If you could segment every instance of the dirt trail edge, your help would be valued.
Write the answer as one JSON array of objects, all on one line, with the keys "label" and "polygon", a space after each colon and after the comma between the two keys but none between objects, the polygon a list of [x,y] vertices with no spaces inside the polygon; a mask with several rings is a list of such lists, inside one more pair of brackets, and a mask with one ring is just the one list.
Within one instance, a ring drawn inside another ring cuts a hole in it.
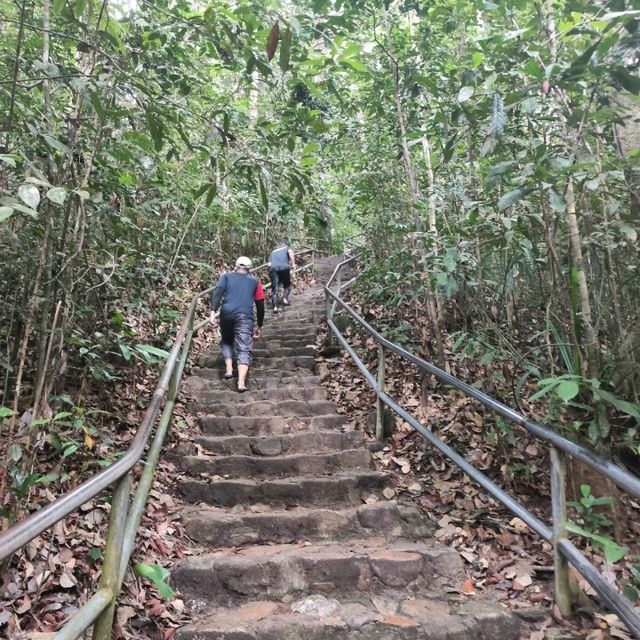
[{"label": "dirt trail edge", "polygon": [[[465,578],[463,562],[458,553],[429,539],[430,529],[417,509],[382,497],[388,478],[373,469],[371,455],[359,431],[344,431],[345,417],[338,414],[315,373],[314,345],[317,328],[325,316],[322,287],[316,284],[294,298],[282,317],[267,316],[263,336],[258,342],[246,394],[237,394],[234,381],[224,381],[216,351],[202,353],[200,367],[187,382],[204,434],[196,439],[197,456],[184,456],[178,461],[185,475],[177,488],[191,505],[183,516],[188,534],[209,551],[180,563],[172,572],[172,580],[194,614],[195,622],[176,631],[176,640],[510,640],[519,638],[520,620],[502,606],[475,599],[472,603],[457,591]],[[325,282],[338,260],[330,257],[317,264],[316,280]]]}]

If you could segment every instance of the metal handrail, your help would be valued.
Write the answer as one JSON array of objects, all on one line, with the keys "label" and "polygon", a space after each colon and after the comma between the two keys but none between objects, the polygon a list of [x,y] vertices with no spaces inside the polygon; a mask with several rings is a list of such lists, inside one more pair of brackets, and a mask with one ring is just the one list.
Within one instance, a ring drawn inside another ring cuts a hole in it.
[{"label": "metal handrail", "polygon": [[[110,485],[114,485],[113,498],[103,567],[98,590],[69,619],[63,628],[54,635],[53,640],[75,640],[93,626],[93,640],[108,640],[111,636],[116,598],[120,592],[139,525],[154,478],[154,473],[171,419],[180,384],[194,333],[207,324],[209,319],[193,324],[198,301],[213,292],[213,286],[193,297],[179,329],[146,412],[130,446],[119,460],[19,523],[0,534],[0,561],[7,558],[85,503],[99,495]],[[141,461],[164,401],[164,406],[133,498],[130,502],[131,470]],[[293,273],[313,268],[314,250],[310,249],[295,254],[300,255],[310,253],[313,260]]]},{"label": "metal handrail", "polygon": [[[358,256],[353,256],[338,264],[324,289],[327,303],[327,323],[332,332],[354,361],[368,383],[375,390],[377,399],[376,434],[380,440],[383,436],[383,405],[387,406],[410,425],[495,498],[554,547],[555,583],[556,601],[563,615],[568,616],[571,610],[568,570],[568,562],[581,574],[600,596],[604,603],[622,619],[636,639],[640,639],[640,617],[629,600],[618,592],[606,581],[598,570],[567,538],[564,454],[582,461],[633,495],[640,496],[640,478],[572,441],[561,436],[546,426],[531,420],[497,400],[429,363],[385,338],[345,302],[340,295],[354,280],[341,285],[341,270]],[[385,392],[385,349],[416,365],[420,370],[433,374],[436,378],[472,397],[490,409],[551,445],[551,465],[552,527],[545,524],[524,506],[441,440]],[[338,305],[378,343],[378,378],[371,373],[333,321],[333,316]],[[335,281],[335,291],[330,290]]]}]

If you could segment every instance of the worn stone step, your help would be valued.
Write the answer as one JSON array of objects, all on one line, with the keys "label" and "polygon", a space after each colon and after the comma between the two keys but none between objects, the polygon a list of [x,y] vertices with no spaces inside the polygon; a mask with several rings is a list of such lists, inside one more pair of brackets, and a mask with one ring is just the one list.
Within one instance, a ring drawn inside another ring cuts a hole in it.
[{"label": "worn stone step", "polygon": [[262,545],[235,549],[233,553],[223,550],[187,559],[172,569],[172,582],[188,600],[208,600],[224,606],[257,598],[289,600],[313,593],[348,594],[352,598],[354,593],[369,594],[383,593],[389,589],[400,590],[404,593],[441,594],[443,589],[460,588],[464,582],[465,576],[462,560],[458,553],[443,545],[408,541],[388,544],[378,538],[354,541],[346,541],[341,544],[319,543],[308,545]]},{"label": "worn stone step", "polygon": [[211,507],[195,509],[185,514],[183,518],[188,535],[199,543],[220,547],[235,547],[250,544],[280,544],[304,541],[339,540],[377,536],[387,538],[426,539],[432,535],[434,527],[415,507],[399,505],[394,501],[384,501],[341,509],[326,509],[299,507],[287,510],[280,510],[260,505],[245,509],[241,504],[229,509]]},{"label": "worn stone step", "polygon": [[357,599],[340,597],[318,593],[305,596],[287,603],[264,600],[254,600],[233,608],[220,608],[197,622],[178,629],[175,640],[497,640],[519,640],[521,631],[519,619],[503,606],[480,601],[453,602],[440,598],[413,597],[405,594]]},{"label": "worn stone step", "polygon": [[315,348],[312,346],[308,346],[304,345],[295,347],[289,346],[269,347],[261,345],[258,341],[253,351],[253,358],[282,357],[309,356],[314,356],[315,352]]},{"label": "worn stone step", "polygon": [[[251,383],[251,393],[265,389],[277,389],[294,385],[298,387],[321,387],[321,380],[319,376],[310,375],[309,370],[301,370],[300,375],[292,376],[290,371],[272,370],[270,375],[264,375],[265,370],[256,372],[251,372],[248,379]],[[218,369],[198,370],[198,374],[203,371],[203,376],[193,375],[186,379],[183,385],[183,389],[189,397],[194,397],[198,392],[215,390],[236,392],[237,379],[228,380],[222,379],[222,370]]]},{"label": "worn stone step", "polygon": [[199,418],[200,424],[204,432],[211,435],[229,435],[240,434],[249,436],[268,435],[278,435],[312,430],[340,429],[346,422],[346,416],[330,413],[325,415],[309,416],[296,416],[284,417],[280,415],[245,416],[230,416],[204,415]]},{"label": "worn stone step", "polygon": [[282,315],[266,321],[263,327],[263,339],[273,335],[292,337],[314,337],[317,333],[317,327],[323,319],[312,316],[293,318],[289,319]]},{"label": "worn stone step", "polygon": [[[263,368],[274,369],[281,368],[287,370],[287,369],[298,368],[312,370],[315,365],[315,360],[313,356],[290,356],[278,357],[267,356],[259,358],[255,358],[252,365],[252,370]],[[205,353],[198,358],[198,363],[200,367],[207,368],[213,368],[222,367],[223,363],[219,354]]]},{"label": "worn stone step", "polygon": [[315,358],[311,356],[274,357],[268,356],[269,357],[256,358],[252,365],[254,369],[267,368],[281,368],[290,369],[296,367],[311,370],[315,369]]},{"label": "worn stone step", "polygon": [[[299,386],[294,383],[290,383],[286,385],[282,384],[276,388],[268,389],[250,389],[243,398],[244,402],[249,402],[261,400],[268,400],[274,402],[278,402],[288,400],[326,400],[326,389],[321,386]],[[194,401],[200,405],[209,405],[217,403],[239,403],[239,398],[237,390],[230,389],[218,390],[210,390],[204,389],[193,394]]]},{"label": "worn stone step", "polygon": [[262,481],[246,479],[238,480],[228,480],[224,479],[207,481],[192,479],[184,479],[179,482],[179,491],[190,502],[202,502],[218,506],[265,504],[294,507],[303,504],[310,506],[332,506],[337,504],[348,505],[359,504],[373,493],[384,488],[388,481],[384,475],[371,471],[342,472],[333,476],[317,477],[296,477],[281,479],[271,479]]},{"label": "worn stone step", "polygon": [[372,465],[371,452],[363,448],[327,453],[300,453],[270,457],[250,455],[234,455],[218,457],[212,456],[185,456],[180,459],[180,468],[191,475],[205,474],[233,478],[309,476],[319,476],[357,469],[370,469]]},{"label": "worn stone step", "polygon": [[200,411],[219,416],[233,417],[238,416],[255,416],[278,415],[282,417],[325,415],[335,411],[335,404],[327,400],[283,400],[279,401],[261,400],[253,400],[250,393],[240,394],[235,393],[235,402],[211,402],[198,404]]},{"label": "worn stone step", "polygon": [[[307,386],[307,381],[311,380],[315,381],[314,387],[320,382],[320,377],[313,374],[307,369],[293,367],[288,369],[276,368],[270,369],[265,367],[258,369],[250,369],[248,379],[253,382],[257,382],[260,388],[268,388],[264,385],[276,384],[277,387],[281,384],[290,384],[294,381],[301,381],[301,385]],[[193,377],[204,380],[221,381],[230,385],[235,385],[234,381],[223,381],[222,378],[223,370],[220,368],[197,368],[192,371],[193,375],[184,382],[186,383]],[[198,386],[203,384],[201,382],[197,382]],[[234,376],[238,375],[234,371]]]},{"label": "worn stone step", "polygon": [[205,452],[214,455],[255,455],[269,457],[283,454],[342,451],[363,446],[365,440],[361,431],[352,431],[344,433],[337,431],[309,431],[286,435],[264,436],[253,437],[244,435],[222,437],[200,436],[194,439],[195,443],[201,447]]},{"label": "worn stone step", "polygon": [[316,342],[315,336],[312,337],[306,336],[295,337],[297,336],[290,337],[285,334],[277,333],[272,336],[264,335],[255,345],[267,349],[283,347],[295,348],[300,347],[313,347]]}]

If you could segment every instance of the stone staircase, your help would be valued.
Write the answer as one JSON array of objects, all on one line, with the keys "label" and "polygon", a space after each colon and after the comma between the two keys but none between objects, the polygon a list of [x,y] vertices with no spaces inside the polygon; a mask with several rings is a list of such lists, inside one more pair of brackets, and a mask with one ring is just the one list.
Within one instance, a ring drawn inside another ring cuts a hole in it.
[{"label": "stone staircase", "polygon": [[[381,493],[388,479],[374,469],[361,432],[345,430],[345,418],[337,413],[314,371],[314,344],[317,327],[324,315],[324,296],[318,284],[293,297],[291,307],[275,319],[268,310],[263,337],[258,341],[245,395],[236,393],[234,382],[222,381],[218,352],[205,353],[188,386],[204,435],[194,438],[194,454],[179,459],[187,479],[179,480],[179,491],[192,506],[183,516],[190,536],[211,551],[184,561],[172,571],[173,584],[183,595],[198,621],[178,630],[176,640],[486,640],[519,638],[519,621],[503,607],[468,599],[459,592],[466,576],[459,554],[429,540],[430,528],[417,508],[384,499]],[[319,282],[326,281],[338,258],[320,261],[315,274]]]}]

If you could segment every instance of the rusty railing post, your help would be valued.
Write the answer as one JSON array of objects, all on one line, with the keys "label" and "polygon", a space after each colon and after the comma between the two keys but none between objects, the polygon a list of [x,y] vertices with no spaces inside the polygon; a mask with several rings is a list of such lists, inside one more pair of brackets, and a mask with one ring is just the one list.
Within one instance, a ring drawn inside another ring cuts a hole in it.
[{"label": "rusty railing post", "polygon": [[384,412],[384,404],[379,395],[385,391],[385,354],[383,345],[379,344],[378,347],[378,362],[377,385],[376,416],[376,436],[377,440],[382,441],[384,438],[384,423],[385,419]]},{"label": "rusty railing post", "polygon": [[566,477],[565,454],[553,445],[550,450],[550,457],[551,467],[550,471],[552,504],[554,561],[554,583],[556,603],[561,613],[565,618],[571,616],[571,598],[569,578],[569,568],[568,561],[559,549],[559,544],[562,540],[567,538],[567,531],[566,488],[565,483]]}]

